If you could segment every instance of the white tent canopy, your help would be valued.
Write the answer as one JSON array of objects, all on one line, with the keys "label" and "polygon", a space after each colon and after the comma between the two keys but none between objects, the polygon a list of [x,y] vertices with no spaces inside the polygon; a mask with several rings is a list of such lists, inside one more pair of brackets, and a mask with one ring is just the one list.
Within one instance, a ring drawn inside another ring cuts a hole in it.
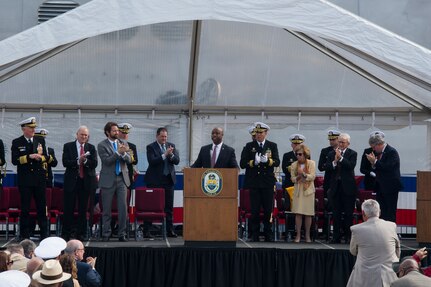
[{"label": "white tent canopy", "polygon": [[97,35],[138,26],[164,22],[187,20],[220,20],[246,22],[285,28],[290,30],[297,31],[335,41],[354,48],[374,58],[389,64],[412,76],[420,79],[428,85],[431,81],[431,51],[369,22],[326,1],[308,0],[284,0],[264,1],[242,0],[204,0],[198,1],[180,0],[153,1],[149,0],[94,0],[65,14],[6,39],[0,42],[0,67],[17,60],[65,44]]}]

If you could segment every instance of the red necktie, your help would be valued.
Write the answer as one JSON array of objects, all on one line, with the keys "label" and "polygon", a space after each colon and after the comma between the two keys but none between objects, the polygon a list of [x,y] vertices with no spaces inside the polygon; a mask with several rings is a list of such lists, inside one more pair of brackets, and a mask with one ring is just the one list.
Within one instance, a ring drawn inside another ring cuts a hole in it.
[{"label": "red necktie", "polygon": [[213,168],[215,166],[216,160],[217,149],[217,145],[214,145],[213,151],[211,159],[211,167]]},{"label": "red necktie", "polygon": [[[80,178],[84,178],[84,165],[82,161],[80,164],[79,170],[79,174]],[[82,143],[80,146],[80,158],[83,154],[84,156],[84,148]]]}]

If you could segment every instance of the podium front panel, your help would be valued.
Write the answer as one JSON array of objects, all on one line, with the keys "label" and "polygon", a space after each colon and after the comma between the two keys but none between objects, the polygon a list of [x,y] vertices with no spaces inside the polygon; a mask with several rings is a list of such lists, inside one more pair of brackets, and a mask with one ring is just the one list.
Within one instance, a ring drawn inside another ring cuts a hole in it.
[{"label": "podium front panel", "polygon": [[[238,173],[237,169],[216,169],[190,168],[184,170],[184,202],[183,216],[184,225],[183,236],[185,241],[237,241],[238,235]],[[207,175],[211,175],[208,186],[205,179]],[[220,187],[220,191],[212,193]]]}]

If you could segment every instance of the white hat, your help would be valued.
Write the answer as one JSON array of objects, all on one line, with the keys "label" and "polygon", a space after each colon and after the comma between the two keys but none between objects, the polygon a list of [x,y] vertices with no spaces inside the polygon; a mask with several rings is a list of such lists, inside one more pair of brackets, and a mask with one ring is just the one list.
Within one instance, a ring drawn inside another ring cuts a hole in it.
[{"label": "white hat", "polygon": [[255,130],[255,125],[251,125],[248,129],[249,134],[251,135],[255,135],[256,131]]},{"label": "white hat", "polygon": [[290,139],[291,143],[300,144],[304,142],[305,140],[305,136],[304,136],[300,134],[292,134],[291,136],[290,134],[289,141]]},{"label": "white hat", "polygon": [[60,255],[62,251],[66,248],[67,244],[65,240],[59,237],[48,237],[46,238],[40,242],[39,246],[34,251],[36,256],[41,258],[44,259],[50,259],[55,258]]},{"label": "white hat", "polygon": [[370,137],[377,135],[378,135],[382,138],[385,138],[385,135],[382,131],[376,130],[374,132],[373,130],[370,134]]},{"label": "white hat", "polygon": [[61,251],[65,249],[67,245],[67,243],[64,239],[60,237],[52,236],[53,237],[48,237],[42,240],[39,245],[46,245],[60,249]]},{"label": "white hat", "polygon": [[4,271],[0,273],[0,278],[1,286],[4,287],[28,287],[31,281],[31,278],[25,272],[16,270],[7,270],[9,271]]},{"label": "white hat", "polygon": [[328,140],[335,139],[337,139],[340,135],[340,131],[336,130],[329,130],[328,133]]},{"label": "white hat", "polygon": [[47,129],[41,128],[36,128],[35,131],[35,135],[38,136],[42,136],[44,137],[48,135],[49,131]]},{"label": "white hat", "polygon": [[37,126],[36,123],[36,119],[35,117],[31,117],[29,118],[28,118],[20,122],[19,125],[22,127],[31,127],[35,128]]},{"label": "white hat", "polygon": [[256,122],[254,123],[256,131],[256,132],[260,132],[268,130],[270,130],[270,127],[266,124],[262,122]]},{"label": "white hat", "polygon": [[118,124],[118,126],[119,130],[123,133],[128,134],[133,127],[131,124],[127,123],[122,123]]},{"label": "white hat", "polygon": [[32,278],[38,282],[44,284],[52,284],[60,282],[67,280],[71,277],[71,274],[63,272],[62,268],[58,260],[49,260],[44,263],[42,270],[38,271],[33,274]]}]

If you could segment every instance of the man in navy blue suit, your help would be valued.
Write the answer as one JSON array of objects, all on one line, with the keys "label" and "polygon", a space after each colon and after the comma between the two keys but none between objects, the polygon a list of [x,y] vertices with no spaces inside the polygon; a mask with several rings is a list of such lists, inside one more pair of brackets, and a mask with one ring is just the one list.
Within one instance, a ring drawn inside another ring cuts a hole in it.
[{"label": "man in navy blue suit", "polygon": [[236,159],[235,150],[231,147],[223,143],[223,138],[224,134],[223,129],[219,127],[215,127],[212,131],[211,136],[213,143],[205,146],[201,147],[198,157],[194,163],[191,167],[194,168],[238,168],[238,164]]},{"label": "man in navy blue suit", "polygon": [[[146,172],[145,177],[146,186],[150,188],[163,188],[165,191],[165,206],[166,220],[167,236],[170,237],[178,237],[177,236],[173,229],[173,211],[174,191],[174,187],[176,180],[176,174],[174,165],[178,165],[180,161],[179,154],[174,144],[167,141],[168,137],[168,132],[166,128],[162,127],[157,129],[156,136],[156,141],[146,146],[147,156],[149,166]],[[148,231],[149,225],[146,221],[144,225],[144,237],[151,237]]]},{"label": "man in navy blue suit", "polygon": [[71,255],[75,258],[77,267],[77,274],[79,283],[81,287],[98,287],[102,285],[102,279],[100,275],[95,268],[96,258],[90,257],[86,257],[84,263],[84,256],[85,250],[84,246],[82,242],[78,240],[71,240],[67,242],[64,252]]},{"label": "man in navy blue suit", "polygon": [[374,189],[376,193],[376,198],[381,207],[381,218],[389,221],[396,222],[396,215],[398,196],[399,191],[403,188],[401,180],[400,169],[400,158],[397,150],[386,143],[384,138],[379,134],[375,134],[369,138],[369,144],[374,151],[366,155],[376,175],[375,187]]}]

